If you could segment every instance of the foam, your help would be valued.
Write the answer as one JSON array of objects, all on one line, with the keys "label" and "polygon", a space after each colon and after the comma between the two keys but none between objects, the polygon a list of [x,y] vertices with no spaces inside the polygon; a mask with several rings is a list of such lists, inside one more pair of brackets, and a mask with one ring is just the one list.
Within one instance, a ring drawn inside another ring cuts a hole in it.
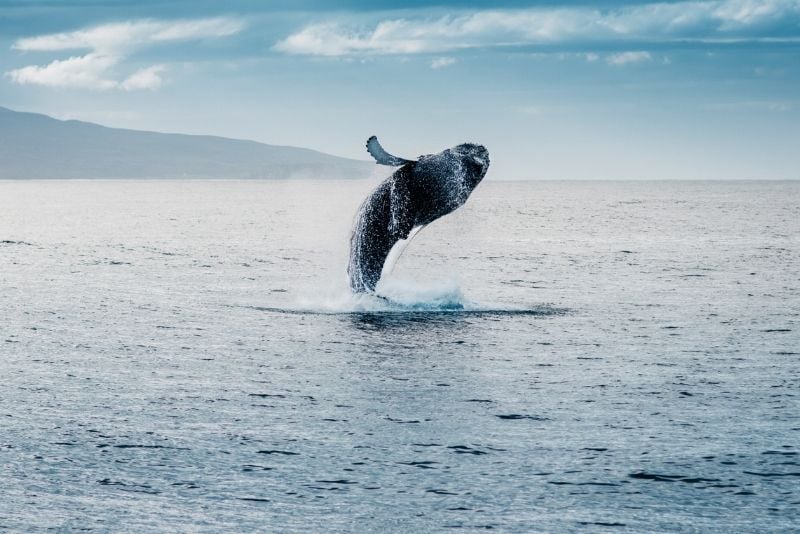
[{"label": "foam", "polygon": [[449,313],[472,314],[513,314],[552,315],[562,313],[566,310],[559,309],[544,305],[523,305],[500,302],[479,302],[465,297],[458,283],[453,281],[445,281],[429,284],[422,284],[399,280],[382,280],[378,285],[376,293],[364,293],[354,294],[347,289],[337,288],[330,288],[308,292],[302,292],[292,301],[286,302],[279,306],[253,306],[258,310],[285,313],[314,314],[330,315],[372,313],[382,314],[403,313],[425,313],[436,314]]}]

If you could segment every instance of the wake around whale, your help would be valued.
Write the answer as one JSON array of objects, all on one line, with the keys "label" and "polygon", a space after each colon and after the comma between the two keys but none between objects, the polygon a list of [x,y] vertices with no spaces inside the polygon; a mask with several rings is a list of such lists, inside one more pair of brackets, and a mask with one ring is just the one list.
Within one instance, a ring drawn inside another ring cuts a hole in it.
[{"label": "wake around whale", "polygon": [[400,167],[371,193],[360,207],[352,232],[348,273],[350,287],[354,293],[374,292],[392,248],[401,240],[406,240],[426,225],[462,206],[485,175],[489,166],[489,155],[485,146],[469,143],[460,144],[436,154],[420,156],[417,160],[410,160],[391,155],[382,148],[376,137],[372,135],[367,142],[367,149],[379,165]]}]

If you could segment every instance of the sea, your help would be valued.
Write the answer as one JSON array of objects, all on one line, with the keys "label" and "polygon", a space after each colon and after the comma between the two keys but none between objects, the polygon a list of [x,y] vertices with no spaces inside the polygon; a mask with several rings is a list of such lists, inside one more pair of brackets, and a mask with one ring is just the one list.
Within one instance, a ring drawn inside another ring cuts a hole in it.
[{"label": "sea", "polygon": [[349,234],[358,206],[377,182],[369,181],[0,181],[0,531],[395,532],[499,531],[512,532],[798,532],[800,523],[800,181],[545,181],[505,182],[488,178],[461,209],[429,225],[410,242],[374,295],[351,296],[346,285]]}]

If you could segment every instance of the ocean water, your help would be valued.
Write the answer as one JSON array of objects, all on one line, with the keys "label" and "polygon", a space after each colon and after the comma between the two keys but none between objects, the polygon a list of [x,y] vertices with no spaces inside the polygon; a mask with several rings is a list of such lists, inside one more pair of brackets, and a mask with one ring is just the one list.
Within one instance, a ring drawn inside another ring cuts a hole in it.
[{"label": "ocean water", "polygon": [[409,245],[379,289],[384,298],[348,296],[345,273],[348,232],[358,205],[375,182],[36,181],[0,184],[0,530],[430,532],[446,529],[555,532],[578,531],[797,531],[800,512],[800,182],[484,182],[464,208],[426,227]]}]

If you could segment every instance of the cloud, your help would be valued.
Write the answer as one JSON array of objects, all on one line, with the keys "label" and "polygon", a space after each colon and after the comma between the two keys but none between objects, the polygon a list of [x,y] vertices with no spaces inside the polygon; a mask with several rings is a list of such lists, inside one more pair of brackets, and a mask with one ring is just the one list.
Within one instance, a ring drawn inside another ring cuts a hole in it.
[{"label": "cloud", "polygon": [[274,49],[289,54],[328,56],[439,53],[470,48],[589,42],[653,42],[728,40],[800,40],[800,0],[713,0],[644,4],[603,10],[589,7],[565,8],[539,8],[473,11],[462,15],[433,18],[407,18],[380,20],[371,27],[361,28],[334,23],[325,23],[309,25],[276,44]]},{"label": "cloud", "polygon": [[430,69],[439,69],[448,67],[453,65],[458,61],[452,57],[437,57],[432,60],[430,64]]},{"label": "cloud", "polygon": [[13,44],[12,49],[27,52],[78,50],[89,50],[86,54],[53,61],[45,65],[31,65],[5,72],[14,83],[58,87],[101,90],[120,89],[128,91],[159,88],[163,82],[161,75],[167,68],[163,65],[154,65],[143,68],[121,79],[114,75],[115,68],[121,65],[128,56],[145,47],[171,42],[223,37],[235,34],[244,28],[243,22],[234,18],[219,17],[203,19],[170,21],[142,20],[107,24],[70,32],[43,35],[19,39]]},{"label": "cloud", "polygon": [[6,75],[14,82],[21,85],[31,84],[52,87],[65,87],[107,90],[117,86],[117,82],[104,77],[105,73],[118,62],[117,58],[96,53],[91,53],[84,56],[77,56],[62,60],[56,60],[45,66],[32,65],[7,72]]},{"label": "cloud", "polygon": [[652,60],[652,57],[650,53],[645,51],[629,51],[610,55],[606,58],[606,62],[610,65],[615,66],[622,66],[633,63],[638,63]]},{"label": "cloud", "polygon": [[127,91],[146,89],[158,89],[162,83],[162,79],[160,75],[167,68],[162,65],[154,65],[137,71],[119,84],[120,88]]}]

